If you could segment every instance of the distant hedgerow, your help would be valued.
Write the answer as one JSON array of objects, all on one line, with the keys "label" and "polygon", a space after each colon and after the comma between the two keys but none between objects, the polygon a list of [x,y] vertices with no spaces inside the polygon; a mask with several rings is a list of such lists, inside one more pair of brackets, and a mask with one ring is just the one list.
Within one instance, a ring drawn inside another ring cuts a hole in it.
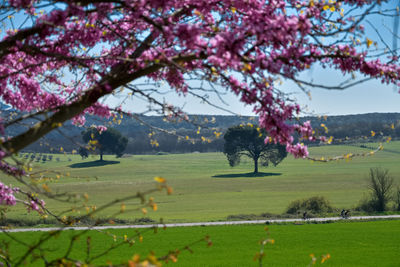
[{"label": "distant hedgerow", "polygon": [[286,213],[290,214],[294,214],[305,211],[310,212],[316,214],[328,212],[333,212],[334,209],[326,198],[322,196],[314,196],[307,199],[297,200],[291,202],[288,207],[286,211]]}]

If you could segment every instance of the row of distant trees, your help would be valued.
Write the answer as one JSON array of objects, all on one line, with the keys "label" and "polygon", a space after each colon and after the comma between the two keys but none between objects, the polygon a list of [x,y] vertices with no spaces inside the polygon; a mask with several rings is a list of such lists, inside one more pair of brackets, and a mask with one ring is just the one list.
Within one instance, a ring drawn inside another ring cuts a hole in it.
[{"label": "row of distant trees", "polygon": [[[198,128],[183,122],[179,123],[172,123],[168,124],[159,117],[151,116],[143,120],[156,127],[166,129],[177,134],[173,135],[163,132],[155,132],[152,138],[158,141],[158,147],[150,143],[149,133],[152,132],[148,126],[142,125],[132,119],[124,119],[120,125],[112,126],[128,139],[128,143],[125,152],[131,154],[152,154],[160,152],[175,153],[208,152],[222,152],[224,145],[222,138],[215,138],[215,131],[226,133],[227,129],[233,125],[244,124],[254,122],[254,118],[248,117],[243,117],[235,120],[230,116],[215,116],[218,118],[202,116],[198,118],[199,125],[201,121],[207,120],[207,122],[198,134]],[[303,118],[303,120],[310,120],[315,130],[328,137],[333,136],[333,143],[348,143],[376,141],[384,136],[390,136],[394,139],[400,138],[400,114],[387,114],[370,114],[339,116],[335,116],[324,118],[313,117]],[[65,140],[64,136],[54,133],[44,139],[39,143],[27,148],[27,150],[45,153],[53,152],[57,145],[61,143],[66,151],[71,151],[76,148],[76,143]],[[73,140],[81,140],[81,129],[70,125],[63,130],[73,136]],[[325,128],[320,125],[326,125],[328,132],[326,133]],[[371,131],[374,131],[375,135],[371,136]],[[191,139],[180,138],[187,136]],[[207,141],[201,139],[202,135]],[[318,145],[318,143],[310,143],[313,145]]]},{"label": "row of distant trees", "polygon": [[[238,165],[242,156],[246,156],[252,159],[254,163],[254,173],[258,173],[258,166],[259,162],[264,166],[268,166],[271,164],[275,166],[279,164],[287,155],[286,147],[280,144],[268,143],[265,142],[267,135],[266,131],[251,124],[249,125],[242,125],[230,127],[224,136],[224,153],[227,157],[229,163],[231,167]],[[101,128],[91,127],[82,133],[82,139],[88,145],[79,147],[79,153],[83,158],[87,158],[91,152],[100,154],[100,161],[102,161],[105,153],[115,154],[118,158],[122,156],[128,143],[128,139],[115,129],[111,128]],[[153,140],[153,144],[158,144],[158,141]],[[205,142],[208,140],[204,138]]]},{"label": "row of distant trees", "polygon": [[[124,153],[138,154],[157,153],[181,153],[204,152],[227,152],[226,143],[223,138],[219,138],[221,134],[225,134],[225,137],[231,138],[235,129],[236,138],[243,139],[237,131],[241,129],[253,128],[248,126],[253,124],[249,123],[248,124],[229,128],[223,132],[212,128],[204,128],[200,130],[188,129],[182,128],[174,134],[170,134],[166,132],[152,132],[150,133],[142,131],[136,132],[128,137],[123,136],[117,129],[108,127],[107,131],[103,131],[91,126],[80,134],[85,145],[79,147],[78,152],[83,158],[88,157],[90,153],[96,153],[100,155],[100,161],[105,153],[117,155],[119,158]],[[314,128],[322,134],[335,137],[334,142],[345,142],[349,143],[363,141],[373,141],[384,136],[390,136],[395,139],[399,131],[398,123],[391,123],[384,121],[380,124],[371,124],[366,121],[358,122],[353,122],[352,127],[336,119],[332,121],[328,120],[329,124],[334,126],[329,128],[322,123],[320,127]],[[233,166],[240,157],[236,157],[230,156],[230,164]],[[263,145],[266,133],[262,133],[263,138],[259,140]],[[247,136],[262,134],[257,132],[255,133],[246,133]],[[323,120],[316,121],[314,117],[313,123],[324,122]],[[370,132],[374,132],[373,137]],[[67,147],[63,149],[69,150]],[[218,131],[218,136],[215,135]]]}]

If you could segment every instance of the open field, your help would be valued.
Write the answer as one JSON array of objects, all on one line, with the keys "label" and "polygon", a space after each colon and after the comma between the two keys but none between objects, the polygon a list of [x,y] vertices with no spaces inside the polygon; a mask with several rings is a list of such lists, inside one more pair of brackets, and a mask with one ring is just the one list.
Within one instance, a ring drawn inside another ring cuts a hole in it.
[{"label": "open field", "polygon": [[[293,224],[269,225],[270,238],[276,240],[274,245],[268,244],[265,249],[264,266],[307,266],[311,260],[309,255],[313,253],[318,257],[328,253],[332,256],[323,266],[377,266],[381,267],[392,266],[398,266],[400,249],[398,242],[400,238],[400,220],[393,221],[345,222],[336,223],[297,225]],[[193,255],[187,251],[182,251],[175,266],[258,266],[258,262],[253,262],[253,258],[260,248],[258,241],[266,237],[263,225],[242,225],[234,226],[191,227],[159,229],[156,234],[150,231],[143,233],[143,242],[139,242],[135,236],[136,243],[132,246],[125,244],[119,248],[96,260],[95,263],[104,264],[108,261],[115,263],[125,262],[135,254],[146,256],[153,250],[157,257],[165,255],[170,250],[181,249],[187,245],[208,235],[213,243],[212,247],[207,247],[207,243],[203,241],[190,247],[194,251]],[[130,238],[138,234],[133,230],[124,229],[105,232],[90,231],[81,236],[74,245],[71,257],[85,258],[87,236],[91,236],[91,256],[95,256],[111,245],[121,243],[125,234]],[[66,231],[43,245],[51,250],[51,256],[63,256],[72,235],[81,235],[81,231]],[[12,236],[19,238],[28,243],[34,242],[48,233],[29,232],[27,233],[13,233]],[[20,244],[13,242],[10,248],[11,255],[16,258],[21,257],[21,251],[25,251]],[[41,264],[28,262],[29,266],[42,266]],[[2,240],[8,240],[3,235]]]},{"label": "open field", "polygon": [[[221,153],[154,155],[137,155],[127,158],[117,159],[113,156],[105,156],[105,160],[121,162],[102,166],[93,166],[94,157],[82,161],[79,155],[54,155],[61,160],[42,163],[36,163],[34,170],[45,169],[60,171],[65,174],[70,173],[71,177],[63,177],[56,182],[49,184],[53,191],[62,191],[82,193],[87,192],[91,203],[95,203],[98,206],[114,199],[154,187],[155,183],[152,177],[159,176],[165,177],[174,190],[174,194],[167,196],[164,192],[153,194],[158,205],[158,212],[149,211],[146,216],[156,220],[162,217],[167,222],[187,222],[225,220],[227,216],[241,214],[282,213],[292,200],[319,195],[325,196],[338,209],[354,207],[367,192],[367,178],[370,167],[380,167],[389,169],[397,184],[400,184],[400,166],[399,161],[400,141],[384,145],[386,149],[373,156],[356,158],[348,162],[344,161],[320,163],[288,157],[277,167],[261,168],[262,176],[252,177],[246,174],[253,170],[252,162],[245,158],[240,166],[233,168],[229,167],[225,156]],[[327,157],[352,152],[368,152],[368,149],[349,146],[327,146],[311,148],[311,155]],[[49,208],[59,211],[66,210],[71,204],[47,200]],[[9,218],[26,218],[26,210],[22,207],[16,207],[8,214]],[[139,212],[121,214],[120,218],[133,219],[144,216]],[[119,210],[119,204],[112,210],[106,210],[102,216],[109,215]],[[127,209],[137,206],[138,201],[125,202]],[[6,184],[13,182],[7,178],[1,178]],[[89,178],[97,176],[97,180]]]}]

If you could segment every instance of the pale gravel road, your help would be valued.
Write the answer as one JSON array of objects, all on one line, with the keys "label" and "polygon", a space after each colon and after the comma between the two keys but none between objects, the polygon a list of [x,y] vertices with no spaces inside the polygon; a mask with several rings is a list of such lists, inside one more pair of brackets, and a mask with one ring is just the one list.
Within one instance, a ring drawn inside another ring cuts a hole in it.
[{"label": "pale gravel road", "polygon": [[[278,223],[293,222],[304,222],[303,219],[298,218],[296,219],[283,219],[259,220],[237,221],[204,222],[184,223],[159,224],[145,225],[124,225],[112,226],[114,225],[106,226],[82,227],[60,227],[38,228],[28,228],[10,229],[6,229],[2,228],[0,231],[11,232],[20,232],[43,231],[70,230],[86,230],[91,229],[95,230],[114,229],[144,228],[161,227],[181,227],[204,226],[231,225],[254,224]],[[307,219],[306,222],[311,222],[316,221],[316,222],[348,220],[355,220],[396,219],[400,219],[400,215],[386,215],[382,216],[355,216],[345,219],[338,217],[314,218]]]}]

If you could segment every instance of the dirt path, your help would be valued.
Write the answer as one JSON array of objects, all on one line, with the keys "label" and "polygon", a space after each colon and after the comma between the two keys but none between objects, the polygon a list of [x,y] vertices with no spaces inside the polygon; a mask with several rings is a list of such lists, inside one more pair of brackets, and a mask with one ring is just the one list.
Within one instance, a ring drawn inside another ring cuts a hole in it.
[{"label": "dirt path", "polygon": [[[304,222],[303,219],[298,218],[296,219],[281,219],[261,220],[239,221],[231,221],[209,222],[180,223],[163,224],[143,225],[124,225],[112,226],[114,225],[106,226],[82,227],[60,227],[38,228],[32,228],[10,229],[1,229],[1,231],[12,232],[19,232],[42,231],[71,230],[84,230],[91,229],[95,230],[112,229],[144,228],[161,227],[181,227],[204,226],[229,225],[252,224],[280,223],[289,222]],[[308,222],[314,222],[312,221],[320,222],[329,221],[352,220],[359,220],[392,219],[400,219],[400,215],[385,215],[383,216],[355,216],[345,219],[338,217],[316,218],[312,218],[305,220]]]}]

